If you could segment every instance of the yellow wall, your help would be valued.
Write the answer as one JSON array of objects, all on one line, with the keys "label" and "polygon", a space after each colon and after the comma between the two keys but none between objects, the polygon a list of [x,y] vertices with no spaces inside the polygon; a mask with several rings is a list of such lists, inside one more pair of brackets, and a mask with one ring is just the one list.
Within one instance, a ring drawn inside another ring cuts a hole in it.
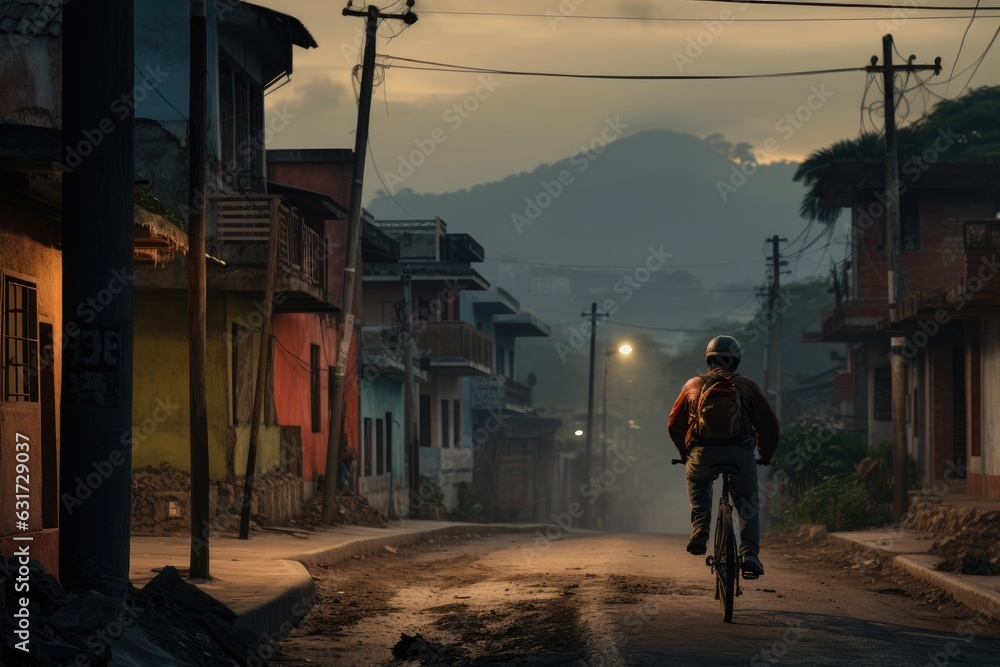
[{"label": "yellow wall", "polygon": [[[135,295],[133,430],[133,466],[158,465],[165,462],[180,470],[190,471],[188,380],[189,376],[187,295],[138,290]],[[251,315],[257,311],[252,302],[232,295],[211,294],[208,301],[208,334],[206,390],[208,407],[208,430],[210,475],[213,480],[223,480],[244,474],[250,428],[244,424],[237,428],[232,427],[231,391],[232,359],[230,340],[233,322],[252,323],[258,321]],[[279,460],[280,432],[277,427],[261,427],[257,471],[262,472],[276,467]],[[227,456],[234,440],[236,444],[233,452]]]}]

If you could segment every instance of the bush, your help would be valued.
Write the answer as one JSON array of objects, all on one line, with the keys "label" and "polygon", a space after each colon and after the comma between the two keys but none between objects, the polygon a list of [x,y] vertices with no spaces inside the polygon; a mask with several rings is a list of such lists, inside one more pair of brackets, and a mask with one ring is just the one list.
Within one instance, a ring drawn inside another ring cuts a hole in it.
[{"label": "bush", "polygon": [[788,523],[792,525],[813,524],[822,524],[830,531],[855,530],[873,525],[872,509],[867,490],[863,481],[856,474],[843,474],[829,477],[819,484],[808,489],[799,501],[790,508],[787,515]]}]

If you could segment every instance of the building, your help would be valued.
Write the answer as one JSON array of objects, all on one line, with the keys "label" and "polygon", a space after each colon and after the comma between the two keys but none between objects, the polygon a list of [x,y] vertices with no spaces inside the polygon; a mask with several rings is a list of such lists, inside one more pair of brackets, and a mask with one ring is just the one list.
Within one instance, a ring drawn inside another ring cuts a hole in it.
[{"label": "building", "polygon": [[[207,215],[208,359],[207,380],[210,478],[213,511],[239,512],[247,461],[253,400],[263,401],[263,421],[258,440],[253,510],[258,521],[278,524],[298,514],[318,459],[325,459],[323,385],[315,381],[316,371],[333,365],[337,340],[335,322],[340,317],[343,258],[334,249],[337,224],[343,225],[344,208],[329,198],[288,188],[270,190],[266,173],[265,135],[284,122],[278,115],[265,124],[263,96],[292,73],[294,47],[316,48],[317,44],[301,22],[291,16],[244,2],[209,4],[208,32],[209,82],[207,135],[211,178],[205,199]],[[142,424],[164,404],[177,406],[169,417],[137,435],[133,453],[133,530],[139,533],[184,531],[188,522],[189,454],[187,258],[177,257],[173,261],[136,268],[133,414],[136,424]],[[150,197],[183,221],[188,213],[188,161],[185,154],[190,64],[190,18],[187,4],[144,2],[136,3],[136,85],[151,89],[136,102],[136,180],[146,182]],[[266,341],[263,395],[254,397],[266,314],[264,298],[271,242],[276,245],[273,338]],[[310,387],[307,401],[295,401],[302,385]],[[308,383],[291,383],[291,378],[308,373]]]},{"label": "building", "polygon": [[926,488],[944,480],[952,490],[965,487],[968,493],[993,498],[1000,498],[1000,429],[989,408],[1000,399],[996,378],[1000,378],[1000,320],[995,313],[1000,300],[1000,287],[990,237],[998,207],[998,166],[993,160],[954,157],[934,162],[904,178],[901,199],[902,279],[907,297],[891,313],[888,304],[884,176],[879,160],[844,159],[830,164],[816,176],[816,190],[823,206],[851,208],[851,253],[835,273],[836,307],[823,318],[818,340],[847,344],[847,370],[833,379],[840,423],[864,436],[872,446],[892,438],[892,398],[889,355],[891,336],[905,337],[906,448],[917,465],[919,479],[910,481]]}]

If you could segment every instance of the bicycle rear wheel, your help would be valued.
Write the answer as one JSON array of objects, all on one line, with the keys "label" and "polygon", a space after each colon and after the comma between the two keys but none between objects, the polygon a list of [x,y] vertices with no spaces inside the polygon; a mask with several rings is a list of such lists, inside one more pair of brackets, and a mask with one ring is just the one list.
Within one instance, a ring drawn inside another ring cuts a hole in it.
[{"label": "bicycle rear wheel", "polygon": [[736,539],[731,518],[731,507],[722,502],[719,511],[717,521],[715,540],[714,566],[716,574],[716,590],[723,612],[723,620],[731,623],[732,617],[739,565],[737,553]]}]

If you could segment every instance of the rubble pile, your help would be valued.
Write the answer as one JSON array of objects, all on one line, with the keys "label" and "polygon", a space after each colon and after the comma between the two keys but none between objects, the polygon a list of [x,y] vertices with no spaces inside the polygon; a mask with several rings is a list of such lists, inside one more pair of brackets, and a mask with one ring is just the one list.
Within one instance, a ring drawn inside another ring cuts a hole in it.
[{"label": "rubble pile", "polygon": [[943,558],[936,569],[958,574],[989,575],[1000,575],[1000,511],[958,507],[942,504],[934,498],[916,498],[911,505],[908,527],[943,538],[932,546],[932,553]]},{"label": "rubble pile", "polygon": [[[387,526],[387,520],[378,510],[370,506],[364,496],[358,495],[348,490],[338,489],[334,509],[334,516],[333,525],[356,525],[378,527]],[[320,490],[305,504],[302,516],[296,523],[300,525],[312,527],[324,525],[322,520],[323,502],[323,494]]]},{"label": "rubble pile", "polygon": [[[0,665],[30,664],[44,667],[70,665],[169,665],[181,667],[234,667],[238,665],[265,664],[254,632],[236,624],[236,614],[193,585],[185,582],[174,568],[168,566],[141,589],[130,588],[124,600],[113,599],[91,590],[81,593],[69,593],[36,563],[32,562],[27,577],[30,590],[30,641],[18,648],[14,621],[9,614],[0,614]],[[18,570],[17,558],[0,558],[0,609],[6,610],[10,602],[23,593],[16,592],[16,577],[7,575]]]},{"label": "rubble pile", "polygon": [[[187,535],[190,531],[190,474],[164,463],[159,466],[147,466],[133,470],[131,532],[135,535],[155,536]],[[293,475],[276,471],[269,471],[256,476],[251,508],[251,526],[260,525],[280,526],[290,523],[301,514],[303,503],[301,481]],[[236,532],[239,528],[244,486],[242,479],[234,482],[213,482],[209,490],[209,501],[214,531]]]}]

